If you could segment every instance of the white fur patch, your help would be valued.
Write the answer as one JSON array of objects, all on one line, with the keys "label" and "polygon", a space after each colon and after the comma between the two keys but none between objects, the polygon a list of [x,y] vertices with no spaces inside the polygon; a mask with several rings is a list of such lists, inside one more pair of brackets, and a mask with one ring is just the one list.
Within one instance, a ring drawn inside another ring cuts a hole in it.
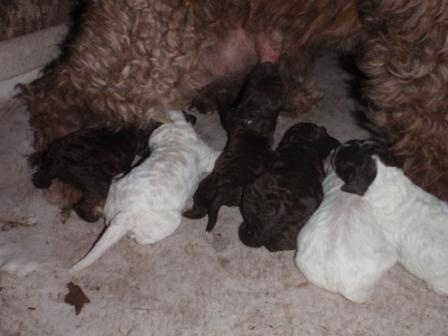
[{"label": "white fur patch", "polygon": [[177,111],[169,111],[168,114],[173,122],[161,126],[152,133],[149,142],[151,153],[150,157],[124,177],[112,183],[104,210],[106,222],[111,223],[101,238],[85,258],[72,267],[71,272],[80,270],[90,265],[96,260],[112,245],[127,234],[140,244],[147,244],[154,243],[165,238],[175,231],[181,222],[181,214],[186,202],[197,188],[201,175],[212,170],[218,153],[214,151],[202,141],[189,123],[185,121],[183,114]]},{"label": "white fur patch", "polygon": [[296,264],[308,279],[316,285],[331,291],[336,292],[355,302],[363,302],[370,296],[377,282],[397,260],[408,271],[426,282],[429,288],[442,295],[448,295],[448,204],[438,199],[412,183],[404,174],[401,169],[386,166],[376,156],[377,176],[363,197],[341,191],[342,182],[332,170],[324,181],[324,200],[318,209],[301,231],[298,237],[298,249],[296,257]]},{"label": "white fur patch", "polygon": [[344,182],[332,170],[323,182],[324,198],[320,206],[300,232],[298,238],[298,248],[295,261],[299,268],[310,282],[327,290],[338,293],[355,302],[365,302],[372,293],[376,284],[385,273],[395,264],[397,258],[394,247],[386,240],[381,228],[377,224],[372,208],[364,198],[354,194],[344,192],[340,190]]},{"label": "white fur patch", "polygon": [[385,234],[387,240],[394,245],[398,253],[398,260],[404,268],[427,283],[428,287],[440,294],[448,295],[448,204],[433,196],[414,184],[400,169],[386,166],[377,158],[375,158],[378,172],[376,178],[363,197],[370,203],[375,213],[378,222]]}]

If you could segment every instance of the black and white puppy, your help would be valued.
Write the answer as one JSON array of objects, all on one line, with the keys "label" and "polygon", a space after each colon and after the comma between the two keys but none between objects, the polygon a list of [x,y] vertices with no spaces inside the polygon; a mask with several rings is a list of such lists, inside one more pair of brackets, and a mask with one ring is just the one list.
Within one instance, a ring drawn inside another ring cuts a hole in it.
[{"label": "black and white puppy", "polygon": [[336,173],[345,183],[340,190],[362,196],[375,179],[377,172],[377,166],[373,157],[375,155],[381,159],[387,166],[397,166],[397,161],[387,149],[386,147],[375,141],[371,140],[350,140],[339,147],[337,151],[332,157],[332,165]]},{"label": "black and white puppy", "polygon": [[[297,252],[295,258],[296,264],[308,281],[319,287],[342,295],[353,302],[364,302],[371,296],[380,280],[397,261],[397,252],[393,245],[388,241],[378,221],[376,214],[367,198],[362,196],[376,178],[377,168],[372,154],[382,151],[376,143],[369,141],[351,141],[338,147],[331,156],[331,165],[327,165],[327,175],[323,182],[324,199],[318,208],[300,231],[297,241]],[[336,174],[335,170],[341,174],[347,183]]]},{"label": "black and white puppy", "polygon": [[383,151],[379,151],[378,146],[369,141],[350,141],[339,148],[333,161],[336,173],[345,183],[342,190],[360,195],[369,205],[380,229],[384,232],[385,238],[396,250],[399,263],[408,271],[426,282],[429,288],[443,295],[448,295],[448,204],[423,190],[412,182],[399,168],[390,166],[391,162],[384,158]]},{"label": "black and white puppy", "polygon": [[130,170],[136,155],[149,156],[148,139],[153,130],[161,124],[155,122],[145,130],[129,127],[119,130],[108,128],[96,128],[80,130],[52,142],[45,151],[33,153],[29,158],[30,165],[35,168],[32,178],[33,184],[38,188],[49,188],[54,183],[61,183],[74,190],[79,194],[74,204],[70,204],[79,217],[89,222],[96,222],[102,215],[103,209],[110,185],[113,177]]},{"label": "black and white puppy", "polygon": [[273,137],[278,115],[285,103],[284,87],[279,74],[278,65],[270,63],[257,63],[249,73],[240,93],[233,99],[228,96],[222,97],[217,96],[218,104],[218,110],[223,128],[227,131],[228,138],[225,148],[217,160],[213,172],[202,180],[193,198],[194,203],[192,208],[184,212],[184,216],[190,218],[201,218],[208,214],[208,222],[206,230],[211,231],[216,223],[219,210],[222,205],[231,206],[239,206],[243,188],[254,181],[265,169],[271,158]]},{"label": "black and white puppy", "polygon": [[296,249],[297,233],[321,203],[323,197],[322,182],[325,176],[324,165],[324,160],[329,154],[331,150],[339,145],[338,141],[327,134],[326,129],[310,123],[298,123],[290,128],[284,136],[275,152],[275,158],[273,162],[265,172],[251,184],[244,189],[241,205],[241,213],[244,220],[239,229],[239,237],[244,244],[251,247],[259,247],[264,246],[271,252]]}]

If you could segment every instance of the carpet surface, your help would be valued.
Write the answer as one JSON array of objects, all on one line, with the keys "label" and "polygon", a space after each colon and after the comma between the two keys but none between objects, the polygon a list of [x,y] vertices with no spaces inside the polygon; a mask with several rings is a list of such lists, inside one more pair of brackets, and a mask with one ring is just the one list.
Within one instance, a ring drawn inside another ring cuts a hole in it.
[{"label": "carpet surface", "polygon": [[[92,224],[81,222],[74,213],[64,225],[60,222],[58,209],[45,201],[41,191],[34,189],[30,182],[31,171],[26,164],[26,156],[30,151],[31,133],[27,125],[26,108],[18,101],[11,98],[0,101],[0,332],[1,336],[56,336],[185,335],[230,336],[280,335],[382,335],[448,335],[448,299],[429,291],[422,282],[396,266],[382,279],[372,298],[366,304],[354,304],[337,295],[310,285],[294,264],[294,252],[269,253],[266,249],[249,249],[239,242],[237,232],[241,219],[238,209],[225,207],[221,210],[217,226],[212,233],[205,233],[206,220],[193,221],[185,219],[173,235],[153,245],[140,246],[129,239],[123,239],[92,266],[74,275],[68,274],[68,269],[87,252],[103,229],[102,222]],[[335,57],[324,57],[318,61],[315,73],[322,96],[315,110],[296,119],[281,117],[276,134],[277,142],[288,127],[298,121],[313,121],[328,128],[329,133],[342,141],[367,136],[357,125],[352,115],[354,104],[347,96],[347,81],[350,77],[338,65]],[[225,137],[216,115],[199,116],[197,129],[204,139],[218,149],[224,145]],[[65,303],[74,301],[80,288],[90,302],[78,307]]]}]

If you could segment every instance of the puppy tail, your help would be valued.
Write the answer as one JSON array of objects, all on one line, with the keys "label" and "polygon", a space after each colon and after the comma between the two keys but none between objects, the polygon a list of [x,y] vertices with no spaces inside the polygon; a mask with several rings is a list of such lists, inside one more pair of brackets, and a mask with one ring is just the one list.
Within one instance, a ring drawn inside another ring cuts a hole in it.
[{"label": "puppy tail", "polygon": [[102,235],[85,257],[84,257],[72,267],[69,271],[70,273],[74,273],[79,271],[89,266],[102,256],[104,252],[126,235],[128,230],[124,225],[115,224],[111,224],[104,232]]}]

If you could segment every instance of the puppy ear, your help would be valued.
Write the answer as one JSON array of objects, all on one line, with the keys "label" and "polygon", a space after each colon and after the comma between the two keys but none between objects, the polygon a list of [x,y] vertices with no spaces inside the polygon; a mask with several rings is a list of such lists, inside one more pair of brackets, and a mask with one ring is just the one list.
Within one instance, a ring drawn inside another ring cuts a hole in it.
[{"label": "puppy ear", "polygon": [[345,183],[341,188],[341,190],[346,192],[353,193],[358,195],[363,196],[371,184],[374,180],[377,174],[377,168],[376,163],[372,157],[368,156],[369,157],[365,157],[361,164],[353,165],[353,164],[345,166],[345,170],[343,173],[338,171],[340,167],[336,167],[336,172],[338,175]]}]

